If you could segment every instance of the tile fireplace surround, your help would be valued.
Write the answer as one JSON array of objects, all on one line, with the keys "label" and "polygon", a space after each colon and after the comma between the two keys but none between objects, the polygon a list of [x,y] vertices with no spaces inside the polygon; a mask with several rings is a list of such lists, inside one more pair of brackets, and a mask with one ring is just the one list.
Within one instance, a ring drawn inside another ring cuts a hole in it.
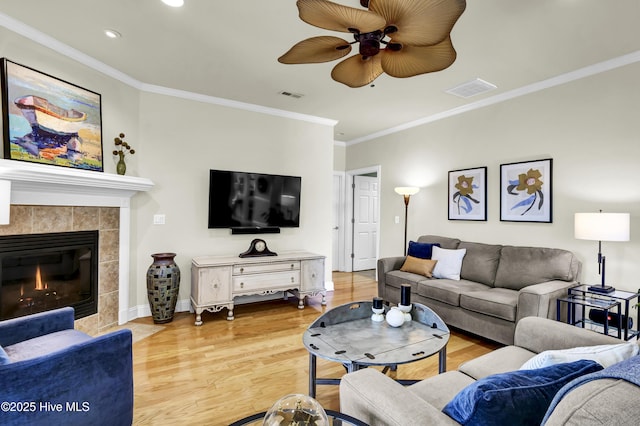
[{"label": "tile fireplace surround", "polygon": [[[129,273],[131,197],[137,193],[151,190],[153,182],[145,178],[126,176],[0,159],[0,180],[11,181],[11,216],[9,225],[0,225],[0,235],[10,235],[87,230],[99,230],[100,240],[99,250],[98,313],[76,321],[76,327],[92,335],[117,324],[123,324],[128,321],[129,299]],[[5,199],[6,194],[0,196]]]}]

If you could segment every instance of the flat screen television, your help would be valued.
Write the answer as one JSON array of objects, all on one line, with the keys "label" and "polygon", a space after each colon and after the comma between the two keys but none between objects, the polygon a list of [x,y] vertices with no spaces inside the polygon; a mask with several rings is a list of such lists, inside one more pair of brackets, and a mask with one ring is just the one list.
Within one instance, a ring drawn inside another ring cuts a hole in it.
[{"label": "flat screen television", "polygon": [[210,170],[208,228],[223,228],[255,230],[259,232],[262,229],[277,229],[285,227],[299,227],[301,182],[301,177],[220,170]]}]

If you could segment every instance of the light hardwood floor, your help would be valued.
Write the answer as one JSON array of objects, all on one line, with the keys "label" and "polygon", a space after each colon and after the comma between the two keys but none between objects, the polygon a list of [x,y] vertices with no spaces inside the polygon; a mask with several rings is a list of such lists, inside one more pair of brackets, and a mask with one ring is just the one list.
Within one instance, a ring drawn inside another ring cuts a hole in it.
[{"label": "light hardwood floor", "polygon": [[[327,293],[327,306],[321,306],[320,297],[309,299],[304,311],[297,309],[297,298],[235,306],[235,321],[226,321],[226,311],[203,314],[204,325],[198,327],[194,326],[194,314],[178,313],[164,329],[135,343],[133,347],[134,389],[135,396],[134,425],[225,425],[256,412],[267,410],[278,399],[288,393],[308,393],[308,353],[302,343],[302,335],[307,326],[322,313],[332,307],[358,300],[369,300],[378,293],[372,273],[333,273],[335,291]],[[447,365],[449,370],[457,368],[460,363],[495,349],[497,344],[454,331],[447,347]],[[438,356],[429,359],[400,366],[394,375],[400,378],[423,378],[438,374]],[[339,410],[338,386],[318,386],[317,399],[325,408]],[[318,359],[318,377],[339,377],[345,373],[344,367],[337,363]],[[128,324],[133,328],[138,324],[152,324],[151,318],[140,318]]]}]

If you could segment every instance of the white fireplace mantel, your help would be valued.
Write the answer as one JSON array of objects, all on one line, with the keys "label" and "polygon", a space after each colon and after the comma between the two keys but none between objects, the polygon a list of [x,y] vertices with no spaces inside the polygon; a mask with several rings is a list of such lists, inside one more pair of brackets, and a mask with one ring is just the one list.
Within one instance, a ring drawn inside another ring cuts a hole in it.
[{"label": "white fireplace mantel", "polygon": [[131,217],[130,198],[137,193],[149,191],[155,186],[152,181],[145,178],[126,176],[48,165],[0,159],[0,181],[11,181],[11,204],[34,205],[120,207],[119,264],[119,324],[125,324],[129,319],[129,282]]}]

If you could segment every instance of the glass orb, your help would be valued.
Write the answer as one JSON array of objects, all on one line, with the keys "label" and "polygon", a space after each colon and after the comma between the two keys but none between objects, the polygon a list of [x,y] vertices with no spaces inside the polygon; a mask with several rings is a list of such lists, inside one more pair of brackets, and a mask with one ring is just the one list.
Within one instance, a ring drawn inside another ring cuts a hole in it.
[{"label": "glass orb", "polygon": [[276,402],[266,414],[262,425],[267,426],[301,425],[329,426],[329,421],[326,412],[318,402],[309,396],[301,394],[291,394],[285,396]]}]

